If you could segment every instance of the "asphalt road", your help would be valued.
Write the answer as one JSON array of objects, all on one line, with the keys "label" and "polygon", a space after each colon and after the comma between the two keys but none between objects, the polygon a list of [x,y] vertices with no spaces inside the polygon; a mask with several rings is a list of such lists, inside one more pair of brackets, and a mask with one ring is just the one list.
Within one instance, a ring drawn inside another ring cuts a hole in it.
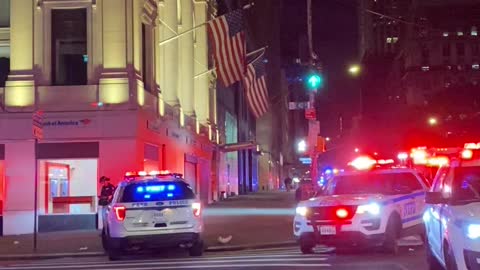
[{"label": "asphalt road", "polygon": [[216,269],[220,270],[235,269],[259,269],[263,270],[284,269],[300,270],[307,269],[372,270],[420,270],[427,269],[423,247],[403,247],[401,253],[395,256],[369,251],[346,254],[337,254],[331,249],[318,247],[314,255],[302,255],[297,247],[238,251],[234,252],[206,253],[203,257],[197,258],[188,257],[183,251],[176,251],[165,254],[153,255],[144,255],[124,258],[120,261],[111,262],[105,257],[68,258],[49,260],[7,262],[0,262],[0,269],[19,269],[26,270],[41,269],[58,270],[75,269],[80,270],[87,269],[91,270],[96,269],[108,270],[113,269],[118,270],[193,269]]}]

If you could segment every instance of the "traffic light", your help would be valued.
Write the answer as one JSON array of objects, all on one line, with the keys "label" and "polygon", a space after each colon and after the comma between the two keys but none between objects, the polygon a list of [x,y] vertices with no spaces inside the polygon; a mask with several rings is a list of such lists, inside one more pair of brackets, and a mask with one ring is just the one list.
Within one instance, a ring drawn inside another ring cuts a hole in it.
[{"label": "traffic light", "polygon": [[323,87],[324,80],[322,75],[318,73],[314,72],[308,74],[306,80],[306,85],[309,90],[311,90],[315,91],[318,89]]}]

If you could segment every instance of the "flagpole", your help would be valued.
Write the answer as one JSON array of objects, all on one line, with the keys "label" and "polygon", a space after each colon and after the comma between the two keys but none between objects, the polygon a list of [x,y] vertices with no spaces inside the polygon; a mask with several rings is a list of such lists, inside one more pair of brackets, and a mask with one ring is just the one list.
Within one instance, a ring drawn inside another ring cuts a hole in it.
[{"label": "flagpole", "polygon": [[[174,36],[166,39],[160,42],[159,45],[160,46],[164,45],[164,44],[176,39],[182,36],[192,32],[201,27],[205,26],[210,20],[206,22],[205,22],[194,27],[181,33]],[[254,5],[253,1],[252,3],[246,5],[241,8],[244,10],[246,10],[250,8]],[[215,18],[211,20],[215,20],[217,18]]]},{"label": "flagpole", "polygon": [[[251,62],[252,63],[256,62],[260,57],[264,55],[265,51],[269,46],[268,45],[261,48],[251,52],[246,55],[247,57],[255,54],[261,51],[263,51],[261,55],[260,55]],[[195,79],[202,76],[214,71],[217,68],[212,68],[194,76]]]}]

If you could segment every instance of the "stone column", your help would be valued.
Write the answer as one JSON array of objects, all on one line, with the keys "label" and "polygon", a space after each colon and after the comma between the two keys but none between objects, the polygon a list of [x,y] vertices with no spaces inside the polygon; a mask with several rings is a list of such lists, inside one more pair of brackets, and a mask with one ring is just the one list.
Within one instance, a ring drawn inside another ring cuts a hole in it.
[{"label": "stone column", "polygon": [[109,104],[116,104],[127,103],[129,100],[129,82],[127,72],[127,32],[126,0],[101,0],[101,5],[96,4],[101,7],[102,20],[103,24],[102,28],[103,40],[103,68],[100,81],[99,91],[100,101]]},{"label": "stone column", "polygon": [[[179,73],[179,90],[180,104],[182,107],[184,113],[191,116],[195,114],[193,103],[194,103],[193,79],[194,75],[194,54],[193,31],[183,35],[179,38],[179,48],[180,46],[179,55],[180,62]],[[193,8],[192,0],[179,0],[181,4],[181,15],[179,24],[181,28],[179,31],[180,33],[191,30],[193,27]]]},{"label": "stone column", "polygon": [[[173,106],[178,105],[178,39],[173,39],[167,43],[163,44],[165,57],[163,63],[162,63],[165,76],[163,81],[160,84],[162,91],[162,95],[165,102]],[[163,15],[165,16],[161,18],[167,26],[163,27],[163,36],[165,40],[176,35],[178,30],[177,9],[177,0],[164,0]]]},{"label": "stone column", "polygon": [[5,102],[7,107],[33,107],[35,103],[35,84],[33,72],[33,52],[34,48],[33,35],[34,25],[33,21],[34,17],[34,0],[16,0],[10,2],[10,47],[11,51],[10,56],[10,74],[6,83],[5,92]]},{"label": "stone column", "polygon": [[[209,119],[210,107],[210,98],[214,97],[209,95],[209,74],[204,74],[196,78],[194,84],[195,102],[194,107],[198,121],[203,124],[207,123]],[[203,73],[208,70],[208,50],[207,27],[205,26],[198,28],[195,32],[195,49],[194,54],[195,62],[194,64],[195,70],[194,74],[197,75]],[[207,2],[204,0],[195,1],[195,24],[198,25],[205,23],[207,20]]]}]

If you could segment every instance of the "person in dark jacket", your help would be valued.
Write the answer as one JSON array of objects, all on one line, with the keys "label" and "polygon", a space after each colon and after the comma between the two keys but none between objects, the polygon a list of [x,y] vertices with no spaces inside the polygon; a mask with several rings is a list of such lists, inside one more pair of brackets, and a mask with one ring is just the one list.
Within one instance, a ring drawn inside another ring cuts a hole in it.
[{"label": "person in dark jacket", "polygon": [[110,178],[103,176],[100,179],[100,183],[102,187],[99,198],[99,205],[104,206],[106,206],[112,201],[113,197],[116,187],[112,184],[110,182]]},{"label": "person in dark jacket", "polygon": [[107,176],[102,176],[99,181],[102,186],[100,193],[98,204],[98,216],[99,228],[103,228],[103,220],[108,206],[112,200],[116,187],[112,184],[110,182],[110,178],[106,177]]}]

